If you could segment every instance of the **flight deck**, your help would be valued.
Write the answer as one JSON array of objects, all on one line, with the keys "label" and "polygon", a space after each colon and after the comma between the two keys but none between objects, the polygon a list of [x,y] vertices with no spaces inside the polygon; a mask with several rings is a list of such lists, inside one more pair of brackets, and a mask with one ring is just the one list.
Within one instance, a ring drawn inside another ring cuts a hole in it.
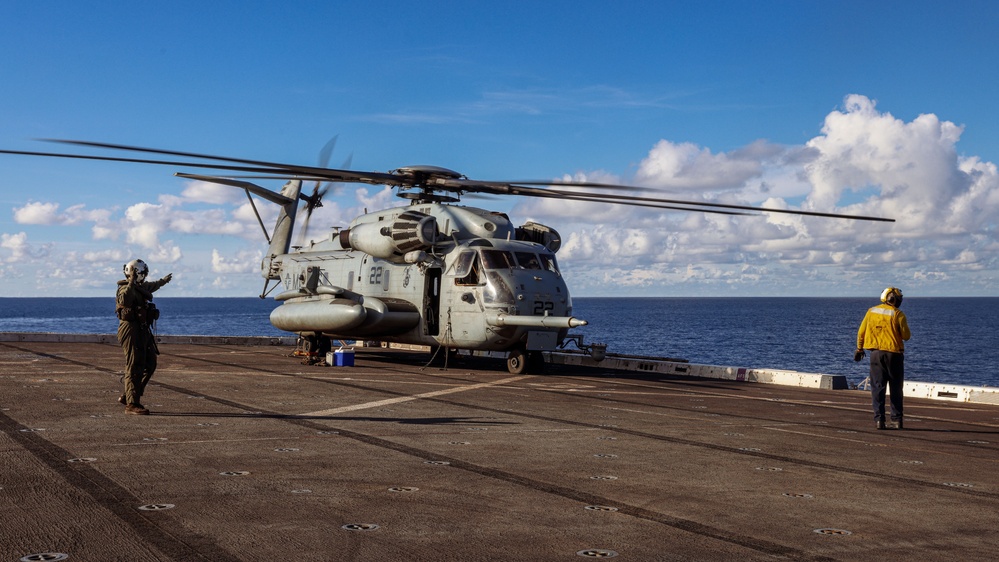
[{"label": "flight deck", "polygon": [[512,375],[501,360],[464,357],[428,366],[429,354],[378,348],[356,348],[353,367],[306,366],[289,345],[160,343],[159,367],[143,398],[149,416],[126,415],[118,402],[124,355],[115,343],[0,341],[0,554],[3,560],[138,561],[355,561],[622,560],[991,560],[999,548],[999,406],[906,397],[906,430],[876,431],[867,391],[811,388],[553,363],[543,375]]}]

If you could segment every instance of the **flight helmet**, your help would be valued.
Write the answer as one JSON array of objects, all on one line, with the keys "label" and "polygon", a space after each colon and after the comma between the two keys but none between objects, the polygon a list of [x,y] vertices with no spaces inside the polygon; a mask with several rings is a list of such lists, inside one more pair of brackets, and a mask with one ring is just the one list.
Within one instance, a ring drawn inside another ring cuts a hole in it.
[{"label": "flight helmet", "polygon": [[903,295],[900,289],[893,287],[889,287],[885,289],[881,295],[881,302],[888,304],[895,307],[900,307],[903,299]]},{"label": "flight helmet", "polygon": [[140,259],[135,259],[123,265],[123,269],[126,279],[130,278],[134,271],[138,281],[144,281],[148,273],[148,268],[144,261]]}]

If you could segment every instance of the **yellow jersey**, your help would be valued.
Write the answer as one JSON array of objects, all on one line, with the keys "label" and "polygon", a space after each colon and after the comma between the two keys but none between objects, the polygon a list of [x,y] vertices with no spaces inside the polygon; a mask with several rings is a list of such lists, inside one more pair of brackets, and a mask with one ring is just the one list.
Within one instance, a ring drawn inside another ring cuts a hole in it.
[{"label": "yellow jersey", "polygon": [[881,304],[868,310],[860,326],[857,336],[857,349],[873,349],[897,353],[904,353],[904,341],[909,340],[911,335],[904,313],[889,304]]}]

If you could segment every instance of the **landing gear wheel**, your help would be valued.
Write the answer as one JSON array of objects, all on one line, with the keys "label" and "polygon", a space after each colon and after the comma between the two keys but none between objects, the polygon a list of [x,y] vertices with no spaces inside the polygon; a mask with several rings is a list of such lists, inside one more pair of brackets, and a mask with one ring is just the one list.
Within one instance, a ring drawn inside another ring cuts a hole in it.
[{"label": "landing gear wheel", "polygon": [[302,347],[306,357],[305,364],[317,364],[325,361],[327,354],[332,348],[332,340],[328,336],[313,334],[314,335],[305,336]]},{"label": "landing gear wheel", "polygon": [[518,375],[526,373],[528,369],[528,357],[523,349],[518,348],[510,351],[507,360],[507,368],[510,373]]}]

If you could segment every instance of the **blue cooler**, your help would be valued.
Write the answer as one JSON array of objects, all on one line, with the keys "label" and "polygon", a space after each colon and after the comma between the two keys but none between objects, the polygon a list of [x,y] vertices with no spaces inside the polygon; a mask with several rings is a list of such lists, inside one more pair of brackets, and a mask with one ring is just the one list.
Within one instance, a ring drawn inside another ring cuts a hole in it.
[{"label": "blue cooler", "polygon": [[334,366],[341,367],[346,366],[350,367],[354,366],[354,349],[344,349],[342,347],[335,351],[327,354],[327,364]]}]

